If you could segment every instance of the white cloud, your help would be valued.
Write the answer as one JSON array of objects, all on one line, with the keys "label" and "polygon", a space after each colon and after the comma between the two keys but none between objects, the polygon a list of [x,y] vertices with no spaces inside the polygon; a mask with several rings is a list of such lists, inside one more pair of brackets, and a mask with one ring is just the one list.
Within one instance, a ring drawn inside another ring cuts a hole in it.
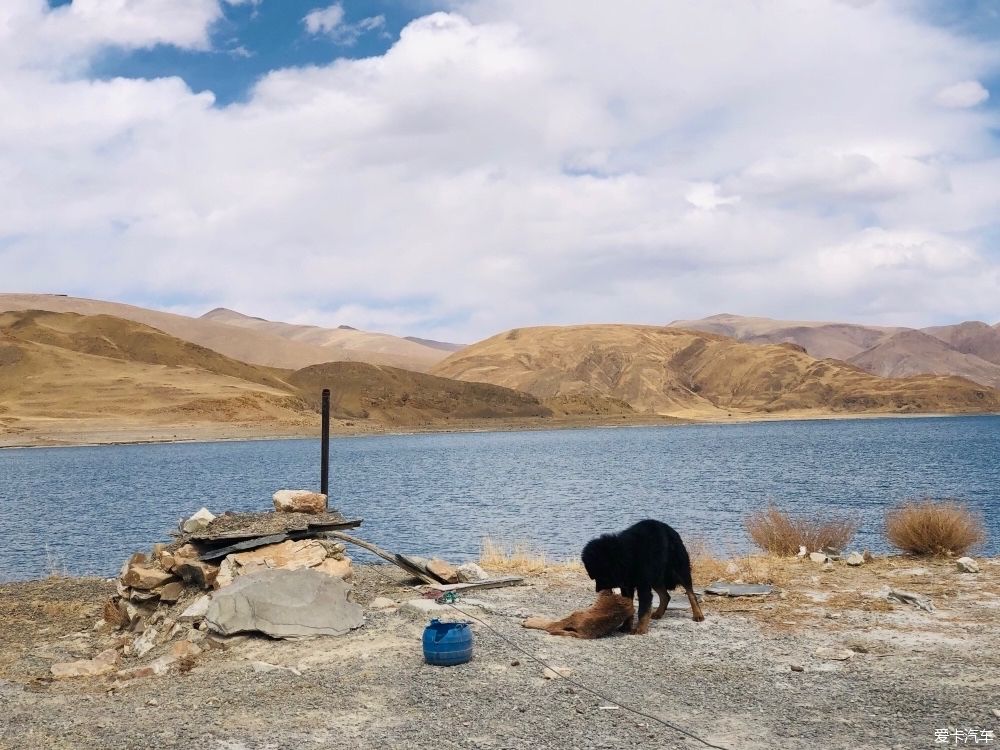
[{"label": "white cloud", "polygon": [[976,106],[986,101],[989,97],[989,91],[977,81],[963,81],[943,88],[935,95],[935,102],[943,107],[954,108],[966,108]]},{"label": "white cloud", "polygon": [[303,21],[308,31],[313,34],[326,33],[331,33],[341,26],[344,20],[345,12],[341,4],[337,3],[325,8],[315,9],[310,12],[304,17]]},{"label": "white cloud", "polygon": [[[1000,260],[982,238],[998,230],[997,114],[988,107],[941,107],[933,95],[960,81],[985,80],[1000,64],[998,51],[929,26],[896,3],[849,4],[826,0],[734,4],[720,0],[624,0],[620,5],[474,0],[412,22],[385,55],[271,72],[238,104],[215,108],[210,94],[195,95],[179,79],[91,81],[85,62],[107,46],[205,46],[219,3],[187,0],[188,18],[168,12],[176,3],[131,0],[120,24],[107,1],[91,0],[94,19],[47,10],[43,0],[9,0],[0,11],[0,145],[0,264],[5,289],[65,292],[169,303],[195,313],[219,303],[269,317],[361,326],[466,341],[522,324],[603,320],[659,322],[723,311],[916,323],[977,317],[1000,320],[995,294]],[[349,23],[342,16],[327,30],[316,20],[317,33],[336,33]],[[58,37],[67,43],[57,55],[46,45]]]},{"label": "white cloud", "polygon": [[302,20],[310,34],[325,34],[344,44],[352,44],[364,33],[384,27],[386,18],[382,15],[367,17],[355,23],[346,23],[344,7],[339,2],[325,8],[316,9],[308,13]]}]

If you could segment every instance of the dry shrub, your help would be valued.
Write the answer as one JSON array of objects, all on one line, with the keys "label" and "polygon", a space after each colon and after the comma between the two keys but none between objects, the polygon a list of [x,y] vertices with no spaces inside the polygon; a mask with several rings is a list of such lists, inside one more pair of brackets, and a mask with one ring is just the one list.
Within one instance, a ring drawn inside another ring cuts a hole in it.
[{"label": "dry shrub", "polygon": [[483,568],[496,572],[524,575],[558,572],[583,572],[583,566],[579,560],[567,560],[551,558],[525,541],[506,543],[488,536],[482,540],[479,563]]},{"label": "dry shrub", "polygon": [[691,563],[693,579],[696,585],[703,586],[719,580],[739,581],[749,584],[773,584],[781,582],[785,575],[775,567],[773,559],[758,555],[740,554],[731,554],[726,557],[717,556],[702,539],[696,538],[685,543]]},{"label": "dry shrub", "polygon": [[800,546],[804,546],[810,551],[818,551],[825,547],[844,549],[858,531],[859,523],[856,519],[842,517],[815,520],[791,516],[772,505],[766,509],[747,515],[744,520],[744,526],[755,544],[770,554],[781,555],[794,555],[798,553]]},{"label": "dry shrub", "polygon": [[889,510],[886,514],[885,522],[887,539],[897,548],[916,555],[959,555],[985,541],[986,537],[982,520],[978,515],[956,501],[949,499],[939,500],[926,499],[918,501],[911,501]]}]

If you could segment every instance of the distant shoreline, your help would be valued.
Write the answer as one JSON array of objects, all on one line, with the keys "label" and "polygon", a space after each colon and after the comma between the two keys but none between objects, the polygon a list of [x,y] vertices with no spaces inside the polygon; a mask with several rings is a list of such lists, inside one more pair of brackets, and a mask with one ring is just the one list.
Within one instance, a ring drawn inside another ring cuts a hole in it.
[{"label": "distant shoreline", "polygon": [[[496,420],[470,421],[460,425],[439,425],[396,427],[371,426],[366,429],[339,428],[331,432],[331,438],[345,438],[433,434],[527,432],[585,429],[607,429],[641,427],[669,427],[753,424],[768,422],[833,421],[875,419],[928,419],[1000,416],[995,412],[936,413],[902,414],[895,413],[758,415],[717,419],[672,417],[666,416],[624,420],[568,417],[552,421],[515,420],[503,421]],[[88,431],[84,430],[45,435],[26,441],[0,436],[0,450],[173,444],[239,442],[310,439],[319,437],[319,426],[269,432],[265,426],[236,428],[213,424],[204,426],[162,427],[158,429],[122,427],[103,431],[107,439],[101,439],[101,430]]]}]

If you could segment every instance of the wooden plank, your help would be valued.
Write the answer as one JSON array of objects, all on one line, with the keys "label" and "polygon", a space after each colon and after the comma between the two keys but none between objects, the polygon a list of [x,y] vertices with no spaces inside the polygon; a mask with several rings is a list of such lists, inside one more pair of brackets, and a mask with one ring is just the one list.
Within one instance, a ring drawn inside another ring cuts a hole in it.
[{"label": "wooden plank", "polygon": [[409,574],[429,584],[438,584],[436,580],[432,578],[400,555],[394,555],[370,543],[339,531],[324,531],[323,535],[329,537],[336,538],[367,550],[379,557],[398,566]]},{"label": "wooden plank", "polygon": [[515,577],[505,577],[467,583],[447,584],[433,583],[427,585],[431,588],[443,592],[455,591],[453,592],[480,590],[511,586],[523,583],[523,578],[514,576]]},{"label": "wooden plank", "polygon": [[332,530],[338,530],[356,528],[363,523],[363,519],[356,519],[352,520],[347,520],[339,522],[311,522],[307,525],[309,530],[323,531]]},{"label": "wooden plank", "polygon": [[222,558],[233,552],[245,551],[254,549],[271,544],[279,543],[289,538],[288,533],[282,533],[257,538],[244,541],[224,547],[208,551],[199,555],[198,559],[202,561],[208,561]]}]

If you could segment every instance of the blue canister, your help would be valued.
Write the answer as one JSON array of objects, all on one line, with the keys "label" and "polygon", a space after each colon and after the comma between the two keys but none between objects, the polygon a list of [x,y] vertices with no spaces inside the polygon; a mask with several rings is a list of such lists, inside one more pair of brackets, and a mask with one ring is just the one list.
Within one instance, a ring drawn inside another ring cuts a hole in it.
[{"label": "blue canister", "polygon": [[470,622],[441,622],[434,618],[426,627],[423,634],[423,648],[425,660],[428,664],[443,666],[452,666],[467,662],[471,659],[473,651],[473,634]]}]

